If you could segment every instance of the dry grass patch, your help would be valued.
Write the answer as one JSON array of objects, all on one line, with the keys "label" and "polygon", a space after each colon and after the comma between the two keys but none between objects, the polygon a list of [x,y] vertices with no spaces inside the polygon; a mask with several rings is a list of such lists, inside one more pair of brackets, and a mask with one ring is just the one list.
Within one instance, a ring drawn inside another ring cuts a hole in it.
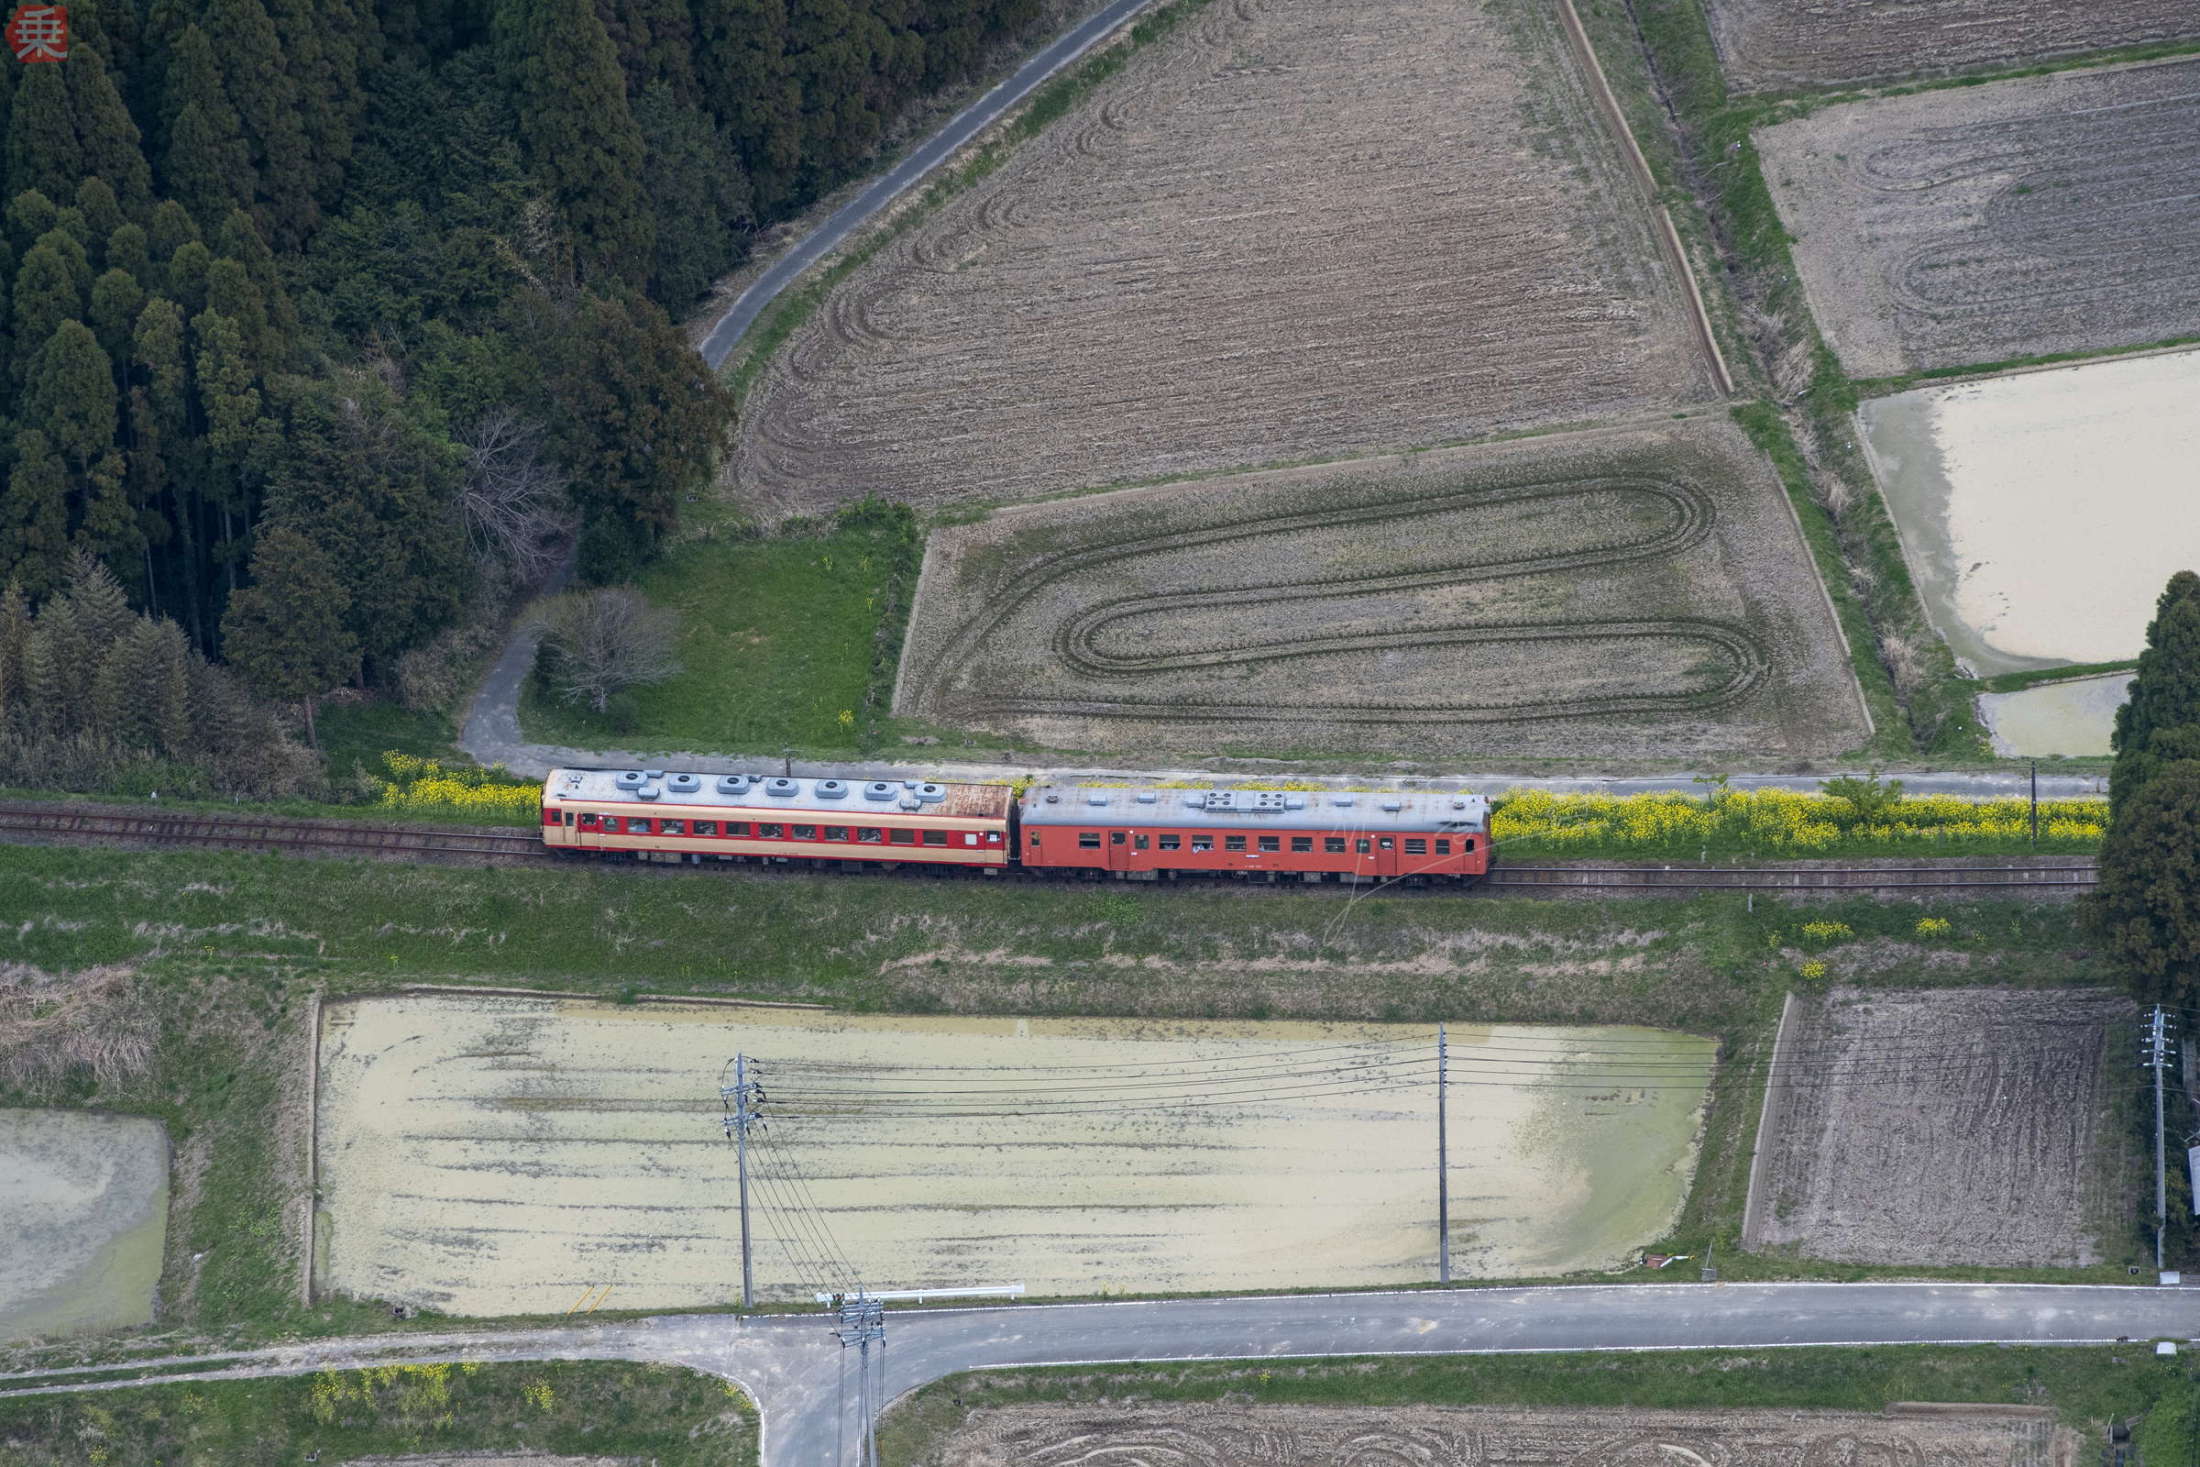
[{"label": "dry grass patch", "polygon": [[1001,167],[858,270],[786,349],[751,396],[734,468],[741,497],[772,512],[807,511],[870,493],[915,504],[1020,498],[1117,482],[1452,438],[1506,428],[1622,415],[1708,397],[1712,391],[1646,205],[1592,106],[1551,9],[1537,0],[1362,0],[1217,0]]},{"label": "dry grass patch", "polygon": [[979,727],[1067,749],[1445,754],[1672,756],[1732,751],[1788,756],[1827,755],[1858,744],[1867,732],[1852,677],[1813,570],[1772,475],[1730,423],[1698,420],[1239,476],[1020,508],[934,534],[905,653],[896,712],[940,724]]},{"label": "dry grass patch", "polygon": [[1855,376],[1886,377],[1916,370],[2158,341],[2200,334],[2200,195],[2190,184],[2200,169],[2200,59],[2042,76],[1837,106],[1760,132],[1766,177],[1796,243],[1795,256],[1816,315],[1847,369]]},{"label": "dry grass patch", "polygon": [[2097,990],[2028,991],[1975,988],[1903,992],[1844,989],[1796,1002],[1758,1141],[1760,1160],[1743,1243],[1749,1248],[1790,1247],[1807,1256],[1845,1262],[1926,1265],[2072,1266],[2096,1263],[2121,1240],[2104,1237],[2104,1219],[2124,1216],[2127,1148],[2115,1123],[2114,1091],[2124,1086],[2136,1012],[2130,999]]},{"label": "dry grass patch", "polygon": [[1710,21],[1728,80],[1735,91],[1752,92],[1954,72],[1981,66],[2012,64],[2128,45],[2200,36],[2200,15],[2187,0],[1898,0],[1894,3],[1828,3],[1824,0],[1706,0]]},{"label": "dry grass patch", "polygon": [[980,1409],[949,1436],[925,1467],[1068,1467],[1099,1462],[1197,1467],[1329,1467],[1333,1464],[1425,1464],[1429,1467],[1547,1467],[1651,1467],[1655,1464],[1731,1467],[1765,1463],[1934,1463],[1938,1467],[2058,1467],[2076,1457],[2077,1434],[2022,1406],[2004,1412],[1896,1419],[1864,1412],[1772,1410],[1676,1411],[1581,1407],[1554,1409],[1400,1406],[1377,1409],[1187,1404],[1168,1406],[1053,1406]]},{"label": "dry grass patch", "polygon": [[0,1090],[40,1096],[54,1094],[72,1075],[85,1074],[96,1089],[111,1090],[140,1077],[151,1062],[160,1036],[160,1020],[141,988],[135,969],[125,966],[99,966],[64,974],[49,973],[24,963],[0,963]]}]

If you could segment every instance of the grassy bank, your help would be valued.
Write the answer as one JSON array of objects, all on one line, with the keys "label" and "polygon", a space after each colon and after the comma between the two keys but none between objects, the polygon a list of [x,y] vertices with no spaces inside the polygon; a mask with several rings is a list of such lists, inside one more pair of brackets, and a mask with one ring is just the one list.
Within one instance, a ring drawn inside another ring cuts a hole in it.
[{"label": "grassy bank", "polygon": [[531,681],[522,704],[522,729],[529,740],[590,748],[755,753],[791,748],[808,755],[845,757],[875,746],[891,700],[893,674],[922,552],[921,534],[907,509],[867,503],[843,512],[823,527],[763,538],[701,540],[681,544],[644,574],[638,586],[652,602],[680,616],[679,675],[621,696],[606,715],[558,702]]},{"label": "grassy bank", "polygon": [[933,1383],[898,1402],[880,1424],[881,1458],[894,1467],[937,1467],[946,1438],[974,1409],[1057,1404],[1100,1408],[1188,1403],[1354,1407],[1413,1405],[1581,1406],[1709,1409],[1790,1408],[1878,1411],[1894,1401],[1983,1402],[2053,1406],[2062,1422],[2086,1433],[2088,1451],[2107,1421],[2147,1417],[2140,1438],[2165,1455],[2147,1460],[2182,1467],[2190,1450],[2190,1384],[2182,1361],[2158,1363],[2140,1346],[2121,1348],[1894,1348],[1447,1357],[1080,1367],[970,1373]]},{"label": "grassy bank", "polygon": [[269,1380],[217,1381],[0,1401],[0,1458],[15,1467],[150,1467],[154,1464],[219,1463],[226,1467],[275,1467],[309,1460],[334,1465],[373,1455],[502,1451],[621,1457],[669,1467],[752,1467],[757,1460],[756,1414],[745,1398],[721,1380],[674,1367],[603,1363],[544,1362],[524,1364],[397,1366]]}]

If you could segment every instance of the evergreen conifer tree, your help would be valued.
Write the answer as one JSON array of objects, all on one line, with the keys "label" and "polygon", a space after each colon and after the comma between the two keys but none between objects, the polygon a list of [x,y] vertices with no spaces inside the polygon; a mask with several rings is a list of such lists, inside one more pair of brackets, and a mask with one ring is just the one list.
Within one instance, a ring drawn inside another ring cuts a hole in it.
[{"label": "evergreen conifer tree", "polygon": [[201,234],[189,211],[173,199],[164,199],[154,208],[148,230],[148,241],[151,258],[164,267],[179,248],[188,243],[201,240]]},{"label": "evergreen conifer tree", "polygon": [[2164,762],[2143,785],[2127,796],[2112,822],[2101,856],[2098,888],[2089,899],[2092,916],[2113,959],[2134,978],[2140,997],[2187,1007],[2200,997],[2200,756]]},{"label": "evergreen conifer tree", "polygon": [[543,182],[571,234],[580,266],[586,280],[640,285],[646,277],[654,244],[655,227],[640,185],[644,146],[627,101],[616,54],[590,0],[495,0],[500,61],[520,111],[531,171]]},{"label": "evergreen conifer tree", "polygon": [[[222,89],[236,111],[252,151],[262,217],[269,222],[271,236],[287,248],[297,248],[312,233],[319,216],[313,192],[317,181],[306,143],[298,93],[274,25],[260,0],[210,0],[205,22],[208,39],[221,66]],[[202,223],[221,216],[201,214]]]},{"label": "evergreen conifer tree", "polygon": [[54,228],[58,219],[58,206],[43,191],[33,188],[12,195],[6,211],[9,241],[19,255],[24,254],[48,231]]},{"label": "evergreen conifer tree", "polygon": [[109,267],[123,270],[143,288],[150,289],[154,279],[147,234],[143,227],[135,223],[126,222],[115,230],[108,240],[104,252],[104,261]]},{"label": "evergreen conifer tree", "polygon": [[64,322],[81,320],[87,306],[69,262],[60,250],[43,240],[26,255],[17,274],[12,296],[13,326],[13,364],[19,385],[28,374],[35,354]]},{"label": "evergreen conifer tree", "polygon": [[53,200],[72,198],[79,178],[83,176],[84,162],[70,110],[64,65],[46,64],[20,67],[25,74],[18,82],[10,106],[5,139],[6,171],[10,186],[18,192],[36,190]]},{"label": "evergreen conifer tree", "polygon": [[68,545],[68,483],[63,464],[43,432],[31,427],[16,432],[14,458],[5,495],[0,497],[0,571],[32,597],[42,597],[60,584]]},{"label": "evergreen conifer tree", "polygon": [[22,726],[24,694],[25,661],[31,629],[31,614],[20,583],[12,579],[0,586],[0,734],[27,732]]},{"label": "evergreen conifer tree", "polygon": [[345,622],[350,600],[332,559],[298,530],[278,526],[260,536],[251,561],[251,584],[232,595],[223,623],[224,658],[264,697],[301,703],[309,744],[317,748],[314,705],[318,697],[350,676],[360,653]]},{"label": "evergreen conifer tree", "polygon": [[[151,178],[140,135],[99,47],[73,43],[68,64],[50,69],[66,72],[82,167],[86,176],[101,179],[125,209],[136,214],[151,205]],[[113,225],[97,229],[103,239]]]},{"label": "evergreen conifer tree", "polygon": [[2168,762],[2178,757],[2200,757],[2200,748],[2187,754],[2182,750],[2200,739],[2200,574],[2185,570],[2174,575],[2159,600],[2126,702],[2118,710],[2111,741],[2116,756],[2110,777],[2111,819],[2118,818],[2128,802]]},{"label": "evergreen conifer tree", "polygon": [[126,222],[114,192],[103,178],[90,175],[79,182],[75,196],[75,207],[84,221],[95,259],[104,267],[104,252],[114,232]]},{"label": "evergreen conifer tree", "polygon": [[[223,88],[222,73],[205,32],[193,24],[179,37],[163,88],[163,106],[169,110],[162,154],[161,180],[165,193],[202,224],[221,219],[232,206],[252,206],[261,187],[243,122]],[[156,240],[162,234],[156,217]]]},{"label": "evergreen conifer tree", "polygon": [[124,269],[110,268],[95,280],[91,296],[89,321],[102,347],[112,359],[126,360],[135,322],[144,302],[144,292],[132,275]]}]

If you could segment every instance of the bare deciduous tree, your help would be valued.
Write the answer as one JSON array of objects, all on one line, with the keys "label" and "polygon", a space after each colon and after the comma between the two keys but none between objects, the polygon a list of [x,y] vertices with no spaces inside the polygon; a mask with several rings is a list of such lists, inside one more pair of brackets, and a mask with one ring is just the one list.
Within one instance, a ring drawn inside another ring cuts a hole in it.
[{"label": "bare deciduous tree", "polygon": [[554,691],[568,703],[585,703],[597,713],[606,712],[611,697],[630,688],[664,681],[681,671],[676,655],[677,617],[670,611],[652,606],[639,593],[627,588],[613,587],[564,594],[549,601],[539,613],[546,647],[551,654],[550,679]]},{"label": "bare deciduous tree", "polygon": [[572,533],[572,518],[566,494],[567,476],[545,452],[546,434],[542,426],[505,407],[491,410],[456,436],[468,455],[467,476],[461,506],[470,546],[478,561],[495,555],[511,566],[521,584],[531,584],[550,574],[561,557],[560,543]]}]

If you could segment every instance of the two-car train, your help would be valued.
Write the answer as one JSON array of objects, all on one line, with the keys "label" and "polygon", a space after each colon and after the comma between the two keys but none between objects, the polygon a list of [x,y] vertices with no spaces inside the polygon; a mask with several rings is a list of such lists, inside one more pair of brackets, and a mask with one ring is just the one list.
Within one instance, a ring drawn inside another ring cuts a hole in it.
[{"label": "two-car train", "polygon": [[891,779],[850,780],[675,772],[560,769],[546,779],[542,804],[543,840],[555,851],[666,862],[726,861],[803,864],[822,869],[925,866],[1137,880],[1226,875],[1244,879],[1363,882],[1399,880],[1470,882],[1488,872],[1491,859],[1487,800],[1465,792],[1200,789],[1036,783],[1021,791],[1007,784],[945,784]]}]

